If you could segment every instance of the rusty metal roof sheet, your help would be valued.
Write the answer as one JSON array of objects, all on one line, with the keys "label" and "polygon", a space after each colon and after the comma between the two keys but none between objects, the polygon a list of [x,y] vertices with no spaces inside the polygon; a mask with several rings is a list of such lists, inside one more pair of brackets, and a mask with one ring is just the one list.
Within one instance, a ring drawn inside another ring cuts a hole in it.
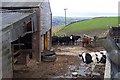
[{"label": "rusty metal roof sheet", "polygon": [[8,26],[12,25],[12,24],[17,22],[18,21],[19,21],[24,18],[32,14],[33,13],[27,13],[13,12],[10,12],[6,13],[0,13],[0,15],[2,18],[1,17],[0,22],[2,22],[2,29],[7,27]]}]

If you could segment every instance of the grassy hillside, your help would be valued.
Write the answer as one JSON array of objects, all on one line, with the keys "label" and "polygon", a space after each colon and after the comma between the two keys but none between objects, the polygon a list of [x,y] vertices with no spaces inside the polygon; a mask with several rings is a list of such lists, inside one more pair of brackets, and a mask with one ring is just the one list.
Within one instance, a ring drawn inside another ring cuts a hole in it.
[{"label": "grassy hillside", "polygon": [[58,32],[65,27],[63,26],[65,25],[61,25],[59,26],[53,27],[52,29],[52,33],[53,35]]},{"label": "grassy hillside", "polygon": [[78,22],[70,24],[68,26],[60,28],[62,29],[58,31],[57,34],[61,34],[64,33],[68,34],[73,33],[84,31],[96,30],[97,28],[97,30],[100,29],[105,29],[110,27],[111,26],[117,26],[118,24],[118,18],[116,17],[98,17],[100,18],[96,18],[85,20]]}]

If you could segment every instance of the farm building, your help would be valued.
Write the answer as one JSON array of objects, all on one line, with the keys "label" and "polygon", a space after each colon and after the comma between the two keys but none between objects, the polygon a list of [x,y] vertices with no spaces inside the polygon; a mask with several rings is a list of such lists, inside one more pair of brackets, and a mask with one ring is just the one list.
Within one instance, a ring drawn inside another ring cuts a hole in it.
[{"label": "farm building", "polygon": [[105,73],[105,79],[108,78],[112,79],[113,80],[117,80],[115,79],[119,80],[120,79],[119,74],[120,76],[120,57],[119,59],[120,55],[120,34],[119,36],[120,32],[120,27],[118,26],[116,27],[111,27],[109,30],[107,37],[104,39],[103,39],[102,43],[104,47],[108,53],[107,56],[108,54],[108,60],[106,64]]},{"label": "farm building", "polygon": [[1,18],[0,22],[3,24],[1,24],[2,28],[0,30],[1,35],[0,33],[1,40],[0,45],[1,43],[0,53],[1,51],[0,58],[0,79],[3,78],[12,78],[13,76],[14,65],[18,63],[21,64],[27,64],[31,58],[36,60],[37,61],[41,61],[41,52],[44,50],[50,50],[51,48],[51,33],[52,23],[51,25],[52,15],[49,1],[48,0],[45,2],[7,2],[2,2],[2,6],[0,12]]}]

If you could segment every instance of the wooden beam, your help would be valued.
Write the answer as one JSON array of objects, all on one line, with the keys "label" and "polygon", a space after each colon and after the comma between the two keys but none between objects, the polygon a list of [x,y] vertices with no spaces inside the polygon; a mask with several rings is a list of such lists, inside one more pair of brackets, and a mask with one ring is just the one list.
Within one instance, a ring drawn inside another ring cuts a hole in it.
[{"label": "wooden beam", "polygon": [[6,9],[11,10],[24,9],[29,9],[34,8],[38,8],[38,6],[34,7],[1,7],[1,9]]},{"label": "wooden beam", "polygon": [[15,52],[14,51],[13,55],[19,54],[18,53],[22,50],[19,50]]},{"label": "wooden beam", "polygon": [[84,36],[89,38],[94,39],[94,38],[88,35],[84,34]]},{"label": "wooden beam", "polygon": [[24,46],[24,44],[23,43],[20,43],[16,44],[12,44],[12,46]]},{"label": "wooden beam", "polygon": [[34,32],[32,31],[28,31],[30,32],[26,32],[21,36],[23,37],[28,34],[30,34]]}]

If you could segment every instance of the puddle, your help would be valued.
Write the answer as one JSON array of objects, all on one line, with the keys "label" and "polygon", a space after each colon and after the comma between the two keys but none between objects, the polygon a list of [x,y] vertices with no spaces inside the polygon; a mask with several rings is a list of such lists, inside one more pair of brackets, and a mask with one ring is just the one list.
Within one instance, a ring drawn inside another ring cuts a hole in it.
[{"label": "puddle", "polygon": [[74,65],[69,65],[68,68],[68,74],[71,75],[72,75],[73,72],[77,72],[78,76],[79,77],[84,76],[85,78],[86,74],[87,76],[89,72],[90,74],[89,70],[86,71],[87,66],[86,66],[82,64],[83,65],[81,65],[78,67]]},{"label": "puddle", "polygon": [[60,76],[52,77],[52,79],[50,80],[53,80],[55,78],[59,79],[60,78],[72,78],[72,76],[71,75],[68,75],[64,76]]},{"label": "puddle", "polygon": [[[68,71],[65,75],[61,76],[57,76],[52,78],[75,78],[71,75],[75,72],[77,73],[77,78],[84,78],[89,76],[90,72],[89,68],[88,70],[85,69],[89,67],[85,66],[87,65],[81,64],[79,67],[75,65],[69,65],[68,67]],[[92,75],[95,77],[95,76],[98,77],[96,76],[101,76],[101,74],[97,72],[93,71]]]},{"label": "puddle", "polygon": [[79,76],[87,76],[85,75],[89,72],[85,71],[86,69],[86,67],[82,66],[84,67],[80,67],[78,68],[80,69],[76,70]]},{"label": "puddle", "polygon": [[96,72],[91,73],[95,76],[100,76],[100,73]]},{"label": "puddle", "polygon": [[52,77],[55,78],[64,78],[64,76],[55,76],[57,77]]},{"label": "puddle", "polygon": [[68,68],[70,71],[75,71],[77,67],[78,66],[73,65],[69,65]]}]

